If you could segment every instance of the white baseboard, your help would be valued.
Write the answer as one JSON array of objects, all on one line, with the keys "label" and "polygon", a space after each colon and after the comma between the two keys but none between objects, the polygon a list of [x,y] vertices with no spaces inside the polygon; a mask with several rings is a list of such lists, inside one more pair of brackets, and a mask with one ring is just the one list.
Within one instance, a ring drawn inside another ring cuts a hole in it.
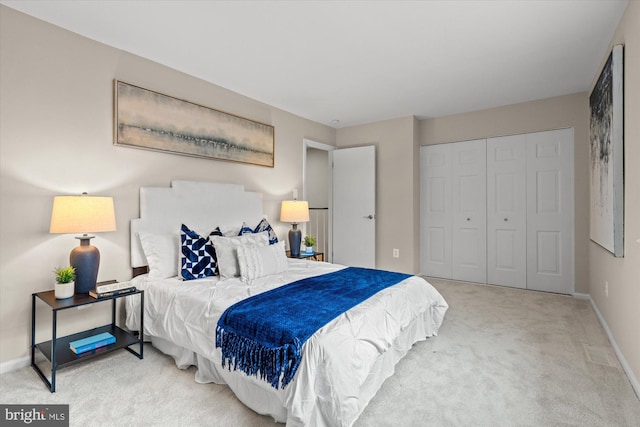
[{"label": "white baseboard", "polygon": [[[640,399],[640,384],[634,374],[620,349],[616,342],[614,337],[605,320],[591,296],[587,294],[587,298],[590,302],[602,326],[605,331],[612,346],[635,392],[637,397]],[[575,294],[574,297],[581,298]]]},{"label": "white baseboard", "polygon": [[24,356],[24,357],[12,360],[6,362],[0,363],[0,374],[2,374],[17,370],[24,367],[30,366],[31,361],[29,356]]}]

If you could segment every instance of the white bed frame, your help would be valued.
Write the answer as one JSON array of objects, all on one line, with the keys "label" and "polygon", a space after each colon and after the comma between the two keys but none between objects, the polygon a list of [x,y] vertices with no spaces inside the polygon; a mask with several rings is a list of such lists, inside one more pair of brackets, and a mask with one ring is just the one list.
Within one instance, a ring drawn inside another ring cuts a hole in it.
[{"label": "white bed frame", "polygon": [[147,266],[148,264],[143,252],[137,233],[142,232],[161,235],[174,233],[178,234],[182,223],[188,224],[193,229],[210,231],[217,226],[240,226],[239,221],[245,221],[251,226],[255,226],[263,217],[263,202],[261,193],[247,192],[242,185],[222,183],[201,182],[176,180],[171,182],[171,187],[140,187],[140,218],[131,220],[131,264],[134,269]]}]

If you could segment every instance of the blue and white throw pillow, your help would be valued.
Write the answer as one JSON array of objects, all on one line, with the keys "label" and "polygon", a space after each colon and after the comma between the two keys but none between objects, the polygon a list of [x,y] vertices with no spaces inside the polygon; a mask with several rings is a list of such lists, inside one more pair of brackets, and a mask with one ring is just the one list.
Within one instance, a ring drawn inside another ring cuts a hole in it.
[{"label": "blue and white throw pillow", "polygon": [[266,218],[262,218],[259,224],[254,228],[249,227],[246,222],[243,222],[239,232],[237,236],[243,236],[246,234],[252,234],[261,233],[265,231],[269,233],[269,244],[272,245],[278,243],[278,237]]},{"label": "blue and white throw pillow", "polygon": [[267,231],[269,236],[269,244],[272,245],[278,243],[278,238],[275,232],[272,227],[268,222],[266,218],[263,218],[260,222],[256,227],[253,232],[256,233]]},{"label": "blue and white throw pillow", "polygon": [[183,280],[192,280],[217,275],[217,260],[214,247],[209,238],[209,236],[222,236],[219,226],[211,232],[208,237],[203,237],[182,223],[180,237],[181,246],[180,249],[180,275]]},{"label": "blue and white throw pillow", "polygon": [[253,234],[254,232],[254,230],[248,226],[247,226],[246,222],[243,222],[243,223],[238,234],[238,236],[241,236],[247,234]]},{"label": "blue and white throw pillow", "polygon": [[269,244],[272,245],[278,242],[278,238],[275,232],[272,227],[268,222],[266,218],[263,218],[257,226],[252,230],[244,221],[238,235],[241,236],[247,234],[254,234],[267,231],[269,238]]}]

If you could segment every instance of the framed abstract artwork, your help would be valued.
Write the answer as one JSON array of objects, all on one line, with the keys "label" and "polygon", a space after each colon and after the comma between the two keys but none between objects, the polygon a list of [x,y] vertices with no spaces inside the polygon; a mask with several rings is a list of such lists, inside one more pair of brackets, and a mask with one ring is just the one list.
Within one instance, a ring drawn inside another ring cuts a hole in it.
[{"label": "framed abstract artwork", "polygon": [[153,150],[176,154],[222,160],[234,161],[270,167],[274,166],[275,131],[273,126],[261,123],[143,88],[120,81],[114,80],[114,145]]},{"label": "framed abstract artwork", "polygon": [[624,131],[623,45],[615,45],[612,50],[589,97],[590,114],[590,239],[610,252],[617,257],[624,257]]}]

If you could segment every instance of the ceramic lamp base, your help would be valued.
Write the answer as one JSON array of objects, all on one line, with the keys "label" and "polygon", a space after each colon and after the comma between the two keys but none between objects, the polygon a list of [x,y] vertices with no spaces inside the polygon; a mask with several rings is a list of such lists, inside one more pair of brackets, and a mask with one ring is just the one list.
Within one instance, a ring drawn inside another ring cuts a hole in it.
[{"label": "ceramic lamp base", "polygon": [[290,255],[295,258],[300,256],[301,236],[301,231],[297,229],[297,224],[293,223],[293,228],[289,230],[288,234],[290,250]]},{"label": "ceramic lamp base", "polygon": [[82,235],[75,238],[80,239],[80,245],[74,248],[70,254],[70,265],[74,267],[76,272],[75,293],[82,294],[86,294],[94,288],[96,284],[100,259],[100,254],[98,250],[95,246],[90,245],[90,239],[95,236]]}]

